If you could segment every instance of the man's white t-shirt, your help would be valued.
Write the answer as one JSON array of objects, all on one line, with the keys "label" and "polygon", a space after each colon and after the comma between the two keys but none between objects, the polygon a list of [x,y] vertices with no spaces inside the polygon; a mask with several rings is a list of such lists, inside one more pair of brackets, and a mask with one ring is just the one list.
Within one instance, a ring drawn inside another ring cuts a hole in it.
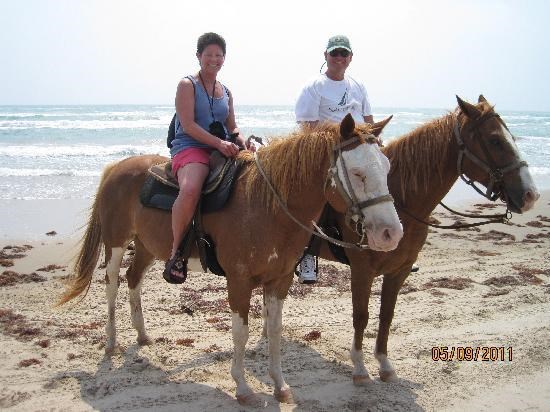
[{"label": "man's white t-shirt", "polygon": [[344,118],[346,114],[351,113],[354,119],[358,123],[364,123],[364,116],[372,115],[372,111],[365,86],[349,76],[345,75],[343,80],[339,81],[335,81],[322,74],[311,81],[305,86],[299,96],[295,106],[296,121],[326,121],[339,122]]}]

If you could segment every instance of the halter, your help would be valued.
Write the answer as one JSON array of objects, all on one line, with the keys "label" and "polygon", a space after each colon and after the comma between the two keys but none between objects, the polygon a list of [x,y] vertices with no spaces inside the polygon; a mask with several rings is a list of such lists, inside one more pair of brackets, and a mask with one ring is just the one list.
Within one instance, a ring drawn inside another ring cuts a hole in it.
[{"label": "halter", "polygon": [[[331,165],[328,172],[325,187],[325,192],[330,177],[333,179],[341,195],[348,206],[346,213],[346,223],[350,220],[354,220],[355,224],[354,230],[361,236],[361,240],[357,243],[351,243],[336,239],[327,235],[312,221],[315,231],[306,226],[292,215],[272,184],[264,171],[256,151],[254,154],[255,161],[259,171],[269,187],[282,210],[300,227],[311,234],[326,240],[329,242],[345,248],[352,248],[362,250],[368,249],[368,245],[362,244],[365,235],[365,231],[359,219],[364,216],[362,209],[386,201],[393,202],[393,198],[389,193],[378,197],[361,202],[359,202],[351,184],[345,165],[344,159],[341,157],[342,149],[350,145],[358,142],[361,144],[361,136],[369,143],[378,143],[379,141],[372,135],[361,135],[337,144],[333,148],[331,155]],[[351,197],[346,191],[338,175],[336,163],[337,158],[341,159],[344,174]]]},{"label": "halter", "polygon": [[[360,236],[364,236],[365,229],[362,226],[362,221],[366,219],[362,209],[384,202],[394,202],[393,198],[390,193],[359,202],[350,180],[342,153],[342,149],[364,139],[368,144],[380,144],[378,139],[372,134],[357,136],[335,145],[331,153],[331,165],[328,172],[325,187],[325,192],[329,181],[331,180],[335,182],[337,190],[346,203],[347,207],[345,215],[345,223],[351,228]],[[338,174],[338,169],[336,163],[339,158],[345,180],[345,187]]]},{"label": "halter", "polygon": [[[492,201],[494,201],[504,194],[505,196],[505,188],[503,179],[504,175],[513,170],[528,166],[527,162],[522,160],[516,160],[510,164],[502,168],[497,167],[485,142],[480,135],[479,126],[487,120],[494,117],[509,131],[509,130],[498,114],[493,111],[482,115],[476,119],[473,124],[469,127],[473,132],[476,139],[478,141],[487,161],[485,162],[477,157],[469,150],[461,137],[461,130],[459,126],[458,116],[454,126],[454,134],[458,144],[459,150],[457,161],[457,170],[459,175],[464,182],[472,187],[483,196]],[[475,184],[473,180],[466,177],[463,172],[462,166],[464,155],[489,175],[489,182],[485,193],[479,188]]]}]

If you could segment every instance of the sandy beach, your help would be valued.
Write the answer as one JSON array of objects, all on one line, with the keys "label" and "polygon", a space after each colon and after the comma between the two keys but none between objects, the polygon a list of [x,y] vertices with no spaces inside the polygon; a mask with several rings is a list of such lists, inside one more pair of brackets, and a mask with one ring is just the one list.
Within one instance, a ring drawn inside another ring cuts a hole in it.
[{"label": "sandy beach", "polygon": [[[316,286],[293,285],[283,313],[283,373],[294,394],[295,405],[278,404],[272,396],[272,383],[268,375],[267,343],[261,336],[260,293],[254,296],[245,364],[250,385],[261,395],[267,411],[439,411],[443,410],[550,411],[550,191],[544,191],[534,210],[522,215],[515,215],[509,225],[487,225],[477,229],[456,231],[432,230],[418,261],[420,271],[410,276],[399,297],[388,346],[389,356],[400,380],[392,384],[378,380],[378,366],[372,354],[378,321],[381,279],[375,281],[365,348],[366,365],[375,382],[367,387],[354,387],[351,378],[352,368],[349,353],[352,337],[350,281],[347,266],[322,261],[320,282]],[[136,334],[130,322],[127,288],[123,274],[117,302],[117,330],[121,351],[110,357],[104,355],[106,307],[104,269],[97,268],[88,296],[79,304],[56,309],[52,306],[63,290],[77,243],[76,219],[59,203],[45,204],[40,213],[44,217],[43,234],[35,238],[12,222],[1,234],[0,326],[0,409],[27,411],[143,410],[178,411],[244,410],[234,398],[235,386],[230,374],[232,343],[224,280],[211,274],[191,273],[183,286],[170,285],[162,280],[160,261],[152,267],[143,286],[143,308],[147,329],[155,344],[141,347],[136,344]],[[479,350],[478,360],[433,360],[432,355],[444,352],[434,348],[447,347],[449,351]],[[497,212],[485,199],[477,199],[460,210]],[[448,213],[438,208],[432,215],[443,223],[453,223]],[[493,359],[482,360],[484,348],[496,348]],[[27,207],[30,214],[37,211],[23,200],[17,207]]]}]

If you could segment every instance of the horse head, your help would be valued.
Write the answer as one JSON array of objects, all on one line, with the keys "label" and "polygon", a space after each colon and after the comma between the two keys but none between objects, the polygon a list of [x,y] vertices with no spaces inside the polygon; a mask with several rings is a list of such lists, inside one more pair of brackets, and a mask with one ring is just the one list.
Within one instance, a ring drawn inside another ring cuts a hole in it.
[{"label": "horse head", "polygon": [[[455,124],[454,134],[459,146],[458,167],[458,172],[464,181],[490,200],[495,200],[500,197],[505,202],[510,211],[520,213],[530,210],[540,196],[529,171],[526,162],[522,159],[513,136],[504,122],[484,97],[480,94],[477,105],[470,104],[457,96],[459,108],[458,120]],[[474,181],[481,183],[486,189],[485,194],[475,186]]]},{"label": "horse head", "polygon": [[393,204],[393,199],[389,193],[387,178],[390,169],[390,165],[386,156],[381,152],[378,137],[391,117],[372,126],[368,125],[356,127],[353,117],[348,114],[340,124],[340,138],[333,150],[333,155],[325,189],[325,196],[333,208],[346,215],[346,223],[362,237],[367,236],[369,248],[380,251],[387,251],[395,249],[403,235],[403,229]]}]

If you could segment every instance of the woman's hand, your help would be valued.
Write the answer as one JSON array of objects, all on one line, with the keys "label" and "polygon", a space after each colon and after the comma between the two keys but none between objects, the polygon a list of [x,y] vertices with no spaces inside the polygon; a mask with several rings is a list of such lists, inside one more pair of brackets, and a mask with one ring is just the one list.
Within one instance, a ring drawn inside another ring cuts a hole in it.
[{"label": "woman's hand", "polygon": [[239,153],[239,149],[237,145],[228,141],[225,141],[220,139],[218,145],[216,149],[222,153],[225,157],[233,157],[235,156]]}]

